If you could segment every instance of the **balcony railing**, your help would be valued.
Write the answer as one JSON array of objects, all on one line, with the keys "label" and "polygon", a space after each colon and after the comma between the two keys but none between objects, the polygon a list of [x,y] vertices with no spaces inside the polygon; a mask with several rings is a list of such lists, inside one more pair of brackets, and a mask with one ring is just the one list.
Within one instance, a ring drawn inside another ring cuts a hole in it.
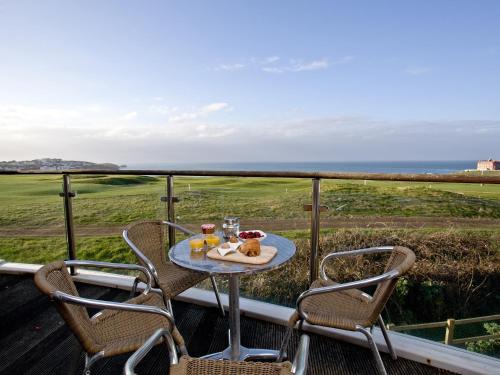
[{"label": "balcony railing", "polygon": [[[67,246],[67,258],[72,260],[77,258],[75,240],[72,199],[76,196],[71,187],[71,175],[139,175],[166,176],[166,195],[160,199],[166,203],[166,219],[171,222],[175,222],[175,204],[178,200],[174,193],[174,176],[233,177],[254,177],[311,179],[311,205],[304,205],[304,210],[311,212],[310,225],[310,239],[311,243],[309,271],[309,281],[311,282],[317,278],[319,263],[318,254],[319,250],[320,214],[329,208],[321,205],[320,187],[322,179],[327,180],[395,181],[410,182],[452,183],[471,184],[500,184],[500,175],[459,175],[413,174],[350,173],[322,172],[248,171],[177,170],[70,170],[66,171],[0,171],[0,175],[26,175],[33,174],[42,175],[46,174],[55,175],[62,175],[62,191],[59,195],[64,199],[65,231]],[[169,245],[173,246],[175,242],[175,228],[170,227],[168,233]]]}]

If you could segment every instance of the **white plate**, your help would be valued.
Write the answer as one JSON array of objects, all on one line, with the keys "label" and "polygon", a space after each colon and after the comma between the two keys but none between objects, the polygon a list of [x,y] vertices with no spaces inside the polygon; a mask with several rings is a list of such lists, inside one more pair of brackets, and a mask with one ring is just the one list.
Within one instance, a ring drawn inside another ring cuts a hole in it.
[{"label": "white plate", "polygon": [[222,248],[221,246],[217,247],[217,251],[223,256],[227,255],[227,254],[235,252],[236,250],[243,242],[234,243],[228,242],[226,243],[228,243],[230,247],[226,249]]},{"label": "white plate", "polygon": [[246,231],[241,231],[238,235],[238,237],[240,241],[245,241],[249,239],[244,239],[240,237],[240,234],[244,232],[259,232],[261,235],[261,237],[257,238],[254,239],[258,239],[256,240],[260,241],[264,240],[267,236],[267,235],[264,231],[260,230],[244,230]]}]

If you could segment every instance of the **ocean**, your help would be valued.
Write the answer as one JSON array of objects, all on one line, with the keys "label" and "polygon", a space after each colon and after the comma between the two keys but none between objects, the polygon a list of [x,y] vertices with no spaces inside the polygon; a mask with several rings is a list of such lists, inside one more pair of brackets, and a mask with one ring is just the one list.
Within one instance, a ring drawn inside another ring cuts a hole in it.
[{"label": "ocean", "polygon": [[169,163],[165,162],[153,163],[136,163],[127,165],[124,169],[177,170],[210,170],[233,171],[237,170],[246,171],[307,171],[350,172],[393,173],[444,174],[458,172],[470,169],[475,169],[477,161],[466,160],[468,161],[389,161],[377,162],[373,161],[359,162],[251,162],[229,163]]}]

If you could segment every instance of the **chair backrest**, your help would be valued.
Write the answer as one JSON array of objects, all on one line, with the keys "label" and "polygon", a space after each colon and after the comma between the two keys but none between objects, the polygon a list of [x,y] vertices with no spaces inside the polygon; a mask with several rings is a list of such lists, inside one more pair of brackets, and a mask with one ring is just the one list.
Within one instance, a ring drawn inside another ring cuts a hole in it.
[{"label": "chair backrest", "polygon": [[[67,324],[74,333],[80,343],[87,353],[93,353],[98,352],[100,348],[94,327],[90,319],[86,308],[82,306],[66,303],[55,299],[54,301],[59,312]],[[63,261],[57,261],[44,266],[36,272],[34,279],[35,284],[41,292],[52,298],[54,292],[58,291],[75,296],[79,296],[77,289]]]},{"label": "chair backrest", "polygon": [[[162,263],[168,261],[166,254],[165,241],[164,242],[165,234],[165,226],[161,220],[144,220],[135,222],[127,226],[125,230],[128,240],[132,242],[156,267]],[[138,256],[139,261],[141,265],[145,266]]]},{"label": "chair backrest", "polygon": [[369,320],[375,322],[391,295],[397,283],[398,279],[406,273],[413,265],[415,261],[415,254],[408,248],[400,246],[395,246],[387,262],[384,272],[388,272],[394,270],[398,270],[398,277],[379,283],[374,293],[371,303],[373,310]]}]

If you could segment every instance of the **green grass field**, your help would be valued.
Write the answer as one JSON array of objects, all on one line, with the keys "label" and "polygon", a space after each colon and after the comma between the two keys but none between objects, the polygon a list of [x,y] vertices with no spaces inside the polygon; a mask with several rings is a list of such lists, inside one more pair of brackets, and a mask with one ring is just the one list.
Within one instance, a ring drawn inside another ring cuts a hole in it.
[{"label": "green grass field", "polygon": [[[321,203],[332,208],[322,217],[353,216],[396,216],[413,217],[417,216],[479,218],[500,218],[500,185],[458,184],[441,183],[431,184],[394,182],[323,180],[322,185]],[[246,218],[265,219],[288,218],[308,218],[307,213],[302,212],[302,205],[310,202],[311,181],[298,179],[242,178],[194,178],[180,177],[175,179],[175,193],[181,200],[176,206],[176,215],[179,221],[187,223],[205,220],[221,221],[225,214],[234,214]],[[122,225],[141,218],[164,217],[165,207],[159,198],[165,194],[165,182],[164,178],[125,176],[72,176],[72,187],[78,196],[73,200],[75,224],[80,225]],[[38,226],[63,225],[62,199],[57,195],[61,190],[61,176],[31,175],[27,176],[0,176],[0,226]]]}]

